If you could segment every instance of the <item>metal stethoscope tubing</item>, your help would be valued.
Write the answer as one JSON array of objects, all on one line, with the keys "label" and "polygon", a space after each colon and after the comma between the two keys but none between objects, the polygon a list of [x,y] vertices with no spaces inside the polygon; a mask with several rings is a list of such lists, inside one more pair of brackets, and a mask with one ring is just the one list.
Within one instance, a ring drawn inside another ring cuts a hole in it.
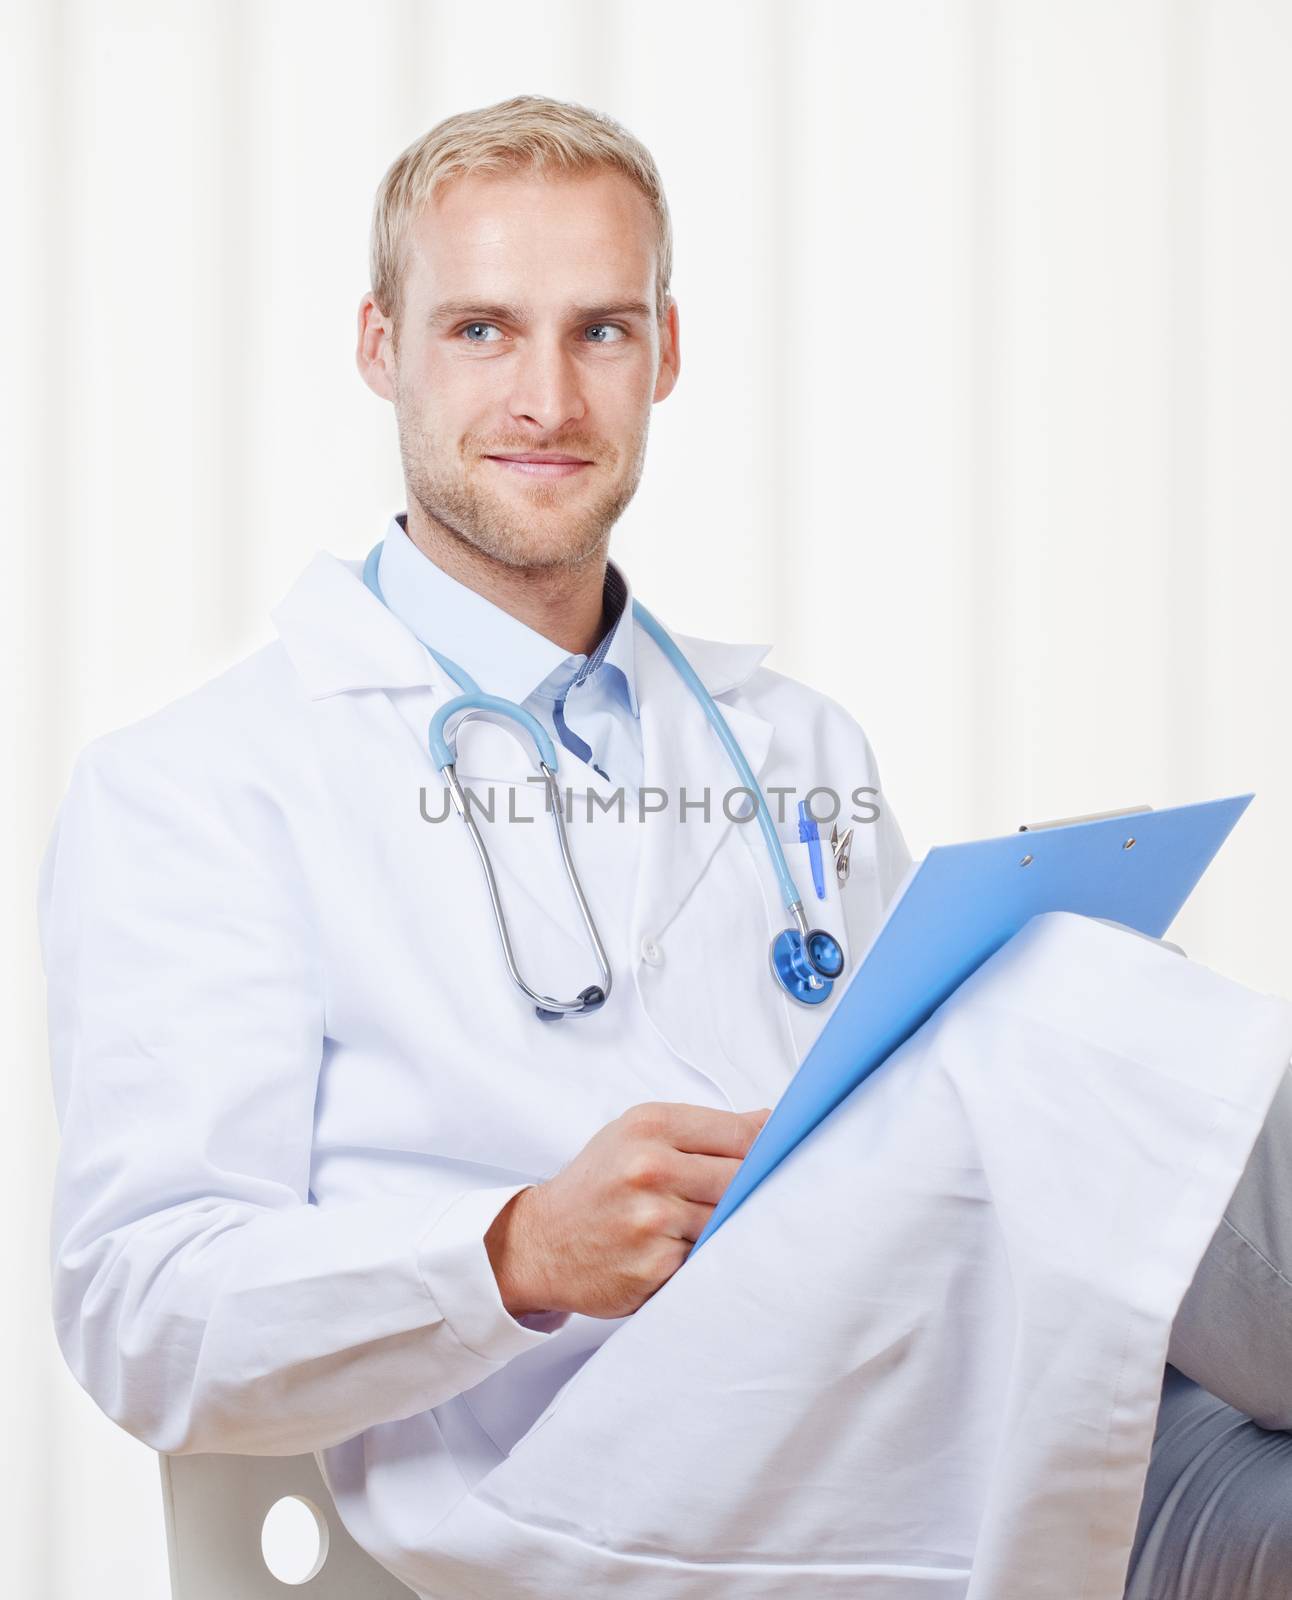
[{"label": "metal stethoscope tubing", "polygon": [[[544,757],[543,746],[553,750],[545,730],[522,708],[495,696],[465,694],[443,705],[432,720],[430,738],[433,754],[447,757],[439,763],[457,810],[468,829],[482,865],[508,971],[515,984],[535,1003],[536,1015],[543,1021],[558,1020],[561,1016],[583,1014],[599,1008],[609,996],[613,981],[607,956],[577,873],[564,826],[559,789],[556,782],[554,750],[551,765]],[[567,877],[592,946],[600,977],[600,984],[587,986],[574,1001],[565,1001],[540,993],[527,984],[519,972],[491,860],[456,773],[455,751],[448,746],[442,730],[446,721],[460,711],[459,727],[479,711],[495,711],[524,722],[539,748],[538,766],[545,780],[548,806],[554,822]]]},{"label": "metal stethoscope tubing", "polygon": [[[507,967],[512,980],[535,1005],[536,1015],[545,1021],[599,1010],[609,995],[612,981],[608,959],[576,871],[566,834],[556,778],[558,760],[551,739],[538,720],[517,703],[483,692],[466,671],[422,640],[431,655],[464,692],[435,711],[427,734],[431,756],[446,780],[456,809],[467,827],[481,862]],[[519,972],[494,871],[483,839],[456,774],[456,728],[451,744],[445,730],[450,718],[458,717],[458,725],[481,713],[499,714],[524,728],[534,741],[566,873],[597,961],[601,981],[584,989],[575,1000],[563,1001],[532,989]],[[776,935],[769,952],[774,978],[791,998],[812,1006],[826,1000],[845,965],[840,942],[826,930],[809,928],[799,895],[756,777],[717,705],[671,637],[639,600],[633,599],[633,616],[667,657],[705,713],[755,803],[757,819],[786,905],[795,925]],[[363,567],[363,583],[385,605],[377,574],[382,545],[371,549]]]}]

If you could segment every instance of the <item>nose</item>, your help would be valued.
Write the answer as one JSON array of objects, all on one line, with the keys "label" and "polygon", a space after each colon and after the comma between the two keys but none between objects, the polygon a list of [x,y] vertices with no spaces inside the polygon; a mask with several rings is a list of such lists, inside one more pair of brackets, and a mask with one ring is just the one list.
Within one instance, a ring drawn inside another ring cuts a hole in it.
[{"label": "nose", "polygon": [[532,424],[546,434],[554,433],[567,424],[582,420],[586,410],[575,357],[561,333],[535,334],[524,341],[518,358],[512,367],[513,383],[510,401],[510,413],[517,422]]}]

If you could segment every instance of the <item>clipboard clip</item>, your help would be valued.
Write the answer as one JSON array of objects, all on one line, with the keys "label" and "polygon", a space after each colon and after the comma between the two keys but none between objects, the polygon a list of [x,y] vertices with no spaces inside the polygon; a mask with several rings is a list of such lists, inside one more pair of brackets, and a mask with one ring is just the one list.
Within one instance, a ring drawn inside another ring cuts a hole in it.
[{"label": "clipboard clip", "polygon": [[1018,831],[1034,831],[1079,823],[1096,821],[1116,817],[1151,812],[1153,808],[1148,805],[1136,805],[1130,807],[1091,814],[1029,824],[1025,823],[1020,825]]}]

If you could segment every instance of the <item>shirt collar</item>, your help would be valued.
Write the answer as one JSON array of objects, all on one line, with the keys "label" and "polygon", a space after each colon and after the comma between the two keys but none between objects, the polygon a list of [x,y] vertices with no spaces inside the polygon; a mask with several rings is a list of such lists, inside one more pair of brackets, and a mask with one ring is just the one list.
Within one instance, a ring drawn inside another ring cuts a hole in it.
[{"label": "shirt collar", "polygon": [[605,612],[612,620],[592,654],[570,653],[443,570],[412,543],[406,531],[404,513],[391,518],[379,558],[378,581],[389,609],[423,642],[464,668],[487,691],[520,703],[543,686],[558,693],[573,683],[582,683],[607,667],[613,669],[607,678],[637,717],[630,585],[615,563],[607,562],[604,592]]}]

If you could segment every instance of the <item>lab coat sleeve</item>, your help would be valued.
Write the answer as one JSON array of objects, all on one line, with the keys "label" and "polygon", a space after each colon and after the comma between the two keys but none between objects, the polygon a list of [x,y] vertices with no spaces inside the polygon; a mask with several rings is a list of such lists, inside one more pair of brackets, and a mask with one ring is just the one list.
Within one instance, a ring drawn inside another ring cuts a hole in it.
[{"label": "lab coat sleeve", "polygon": [[519,1353],[552,1337],[563,1317],[524,1327],[504,1309],[482,1240],[491,1220],[521,1185],[444,1195],[394,1193],[320,1208],[309,1195],[313,1118],[324,1039],[324,985],[316,923],[286,824],[270,794],[142,752],[128,730],[91,743],[78,759],[41,867],[39,901],[55,1101],[62,1133],[51,1215],[52,1310],[59,1344],[76,1379],[107,1415],[140,1440],[165,1453],[295,1454],[324,1448],[379,1423],[415,1415],[473,1386]]}]

